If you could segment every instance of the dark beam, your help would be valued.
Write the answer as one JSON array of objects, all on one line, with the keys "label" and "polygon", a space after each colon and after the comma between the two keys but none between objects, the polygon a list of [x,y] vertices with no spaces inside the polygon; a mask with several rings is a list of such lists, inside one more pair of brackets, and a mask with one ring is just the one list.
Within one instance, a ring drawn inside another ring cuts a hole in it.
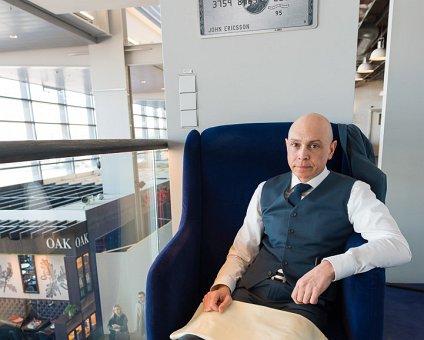
[{"label": "dark beam", "polygon": [[57,140],[35,141],[8,141],[0,142],[0,163],[8,163],[57,158],[116,153],[164,149],[168,148],[168,144],[167,140],[155,139],[144,140],[140,139],[99,139],[95,140]]}]

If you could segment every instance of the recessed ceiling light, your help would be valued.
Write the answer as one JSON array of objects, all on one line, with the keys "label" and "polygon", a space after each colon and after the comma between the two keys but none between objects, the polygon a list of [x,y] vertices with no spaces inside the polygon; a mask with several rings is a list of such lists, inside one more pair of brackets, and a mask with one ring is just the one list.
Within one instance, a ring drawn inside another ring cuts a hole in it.
[{"label": "recessed ceiling light", "polygon": [[139,45],[139,42],[134,39],[130,37],[127,37],[128,42],[133,45]]},{"label": "recessed ceiling light", "polygon": [[146,84],[148,82],[145,80],[141,80],[141,84]]},{"label": "recessed ceiling light", "polygon": [[92,15],[85,11],[79,11],[79,14],[84,17],[84,18],[89,20],[89,21],[93,22],[95,18]]},{"label": "recessed ceiling light", "polygon": [[10,39],[16,39],[19,37],[17,35],[11,34],[9,36]]}]

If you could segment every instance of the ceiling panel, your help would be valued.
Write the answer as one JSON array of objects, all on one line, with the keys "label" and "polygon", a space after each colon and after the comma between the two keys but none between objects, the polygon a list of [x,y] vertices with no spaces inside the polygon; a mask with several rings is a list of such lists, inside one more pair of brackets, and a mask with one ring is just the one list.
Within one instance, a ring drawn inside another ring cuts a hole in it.
[{"label": "ceiling panel", "polygon": [[68,47],[87,45],[89,41],[86,39],[50,23],[49,22],[5,2],[0,0],[0,52],[7,52],[23,50],[51,48]]},{"label": "ceiling panel", "polygon": [[82,11],[92,11],[110,9],[124,8],[133,7],[139,7],[149,5],[159,5],[159,0],[93,0],[89,1],[85,0],[32,0],[31,2],[36,4],[56,14],[71,13]]}]

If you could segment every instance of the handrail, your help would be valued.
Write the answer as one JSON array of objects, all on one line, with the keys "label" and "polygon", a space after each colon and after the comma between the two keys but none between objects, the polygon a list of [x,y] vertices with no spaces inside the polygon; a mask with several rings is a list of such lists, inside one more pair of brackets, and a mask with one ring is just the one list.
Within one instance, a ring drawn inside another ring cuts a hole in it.
[{"label": "handrail", "polygon": [[94,140],[46,140],[10,141],[6,141],[0,142],[0,163],[8,163],[68,157],[116,153],[164,149],[168,148],[168,141],[161,139],[96,139]]}]

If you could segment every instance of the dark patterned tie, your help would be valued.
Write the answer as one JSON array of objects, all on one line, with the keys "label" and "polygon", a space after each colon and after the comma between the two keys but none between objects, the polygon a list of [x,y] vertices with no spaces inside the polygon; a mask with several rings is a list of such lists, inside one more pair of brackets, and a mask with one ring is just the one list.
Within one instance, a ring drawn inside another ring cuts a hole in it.
[{"label": "dark patterned tie", "polygon": [[302,193],[306,191],[311,188],[313,188],[308,184],[302,183],[298,183],[294,188],[293,192],[289,195],[288,199],[289,203],[290,203],[294,206],[300,202]]}]

